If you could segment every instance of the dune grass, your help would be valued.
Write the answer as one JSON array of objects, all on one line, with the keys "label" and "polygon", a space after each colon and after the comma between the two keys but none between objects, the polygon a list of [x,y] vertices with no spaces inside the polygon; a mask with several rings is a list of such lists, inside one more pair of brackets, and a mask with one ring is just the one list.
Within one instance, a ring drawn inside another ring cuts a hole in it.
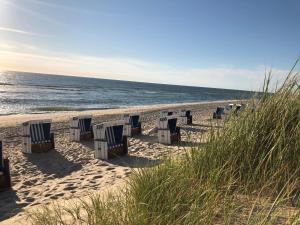
[{"label": "dune grass", "polygon": [[30,214],[30,221],[35,225],[54,224],[90,224],[120,225],[207,224],[300,224],[299,202],[300,184],[300,89],[297,83],[299,77],[290,73],[282,86],[270,94],[268,89],[270,78],[266,79],[264,91],[258,102],[252,101],[256,106],[255,110],[250,106],[238,115],[232,114],[226,120],[222,129],[210,131],[209,139],[205,146],[194,147],[181,158],[165,159],[163,163],[157,166],[140,170],[132,174],[125,191],[116,195],[112,195],[104,199],[98,195],[91,196],[88,200],[77,202],[76,206],[44,208]]}]

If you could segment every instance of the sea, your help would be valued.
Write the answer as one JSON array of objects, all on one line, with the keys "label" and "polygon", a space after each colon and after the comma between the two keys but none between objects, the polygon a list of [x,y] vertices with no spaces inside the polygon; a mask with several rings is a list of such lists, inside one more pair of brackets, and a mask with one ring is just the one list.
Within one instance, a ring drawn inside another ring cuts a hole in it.
[{"label": "sea", "polygon": [[222,100],[243,99],[251,98],[255,93],[247,91],[199,87],[160,84],[124,81],[71,76],[6,71],[7,72],[0,72],[0,116],[14,114],[45,113],[63,111],[73,111],[96,110],[116,108],[138,107],[151,105],[184,103],[205,102]]}]

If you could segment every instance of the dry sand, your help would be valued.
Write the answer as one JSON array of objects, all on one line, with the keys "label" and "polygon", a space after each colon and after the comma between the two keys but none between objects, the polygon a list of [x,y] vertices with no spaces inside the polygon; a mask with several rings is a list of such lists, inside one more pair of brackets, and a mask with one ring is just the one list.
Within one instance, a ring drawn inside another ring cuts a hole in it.
[{"label": "dry sand", "polygon": [[[50,202],[54,200],[63,200],[85,196],[92,192],[98,192],[114,186],[122,184],[132,171],[134,169],[154,165],[158,163],[160,158],[170,155],[177,155],[183,153],[186,146],[203,142],[203,138],[212,123],[211,116],[217,105],[227,104],[224,102],[212,102],[214,103],[189,104],[154,106],[140,108],[120,109],[83,112],[55,113],[50,114],[30,115],[0,116],[0,136],[4,142],[4,155],[9,157],[10,163],[12,182],[13,186],[11,190],[0,192],[0,221],[6,224],[14,224],[16,221],[24,219],[24,211],[33,207]],[[123,112],[135,112],[137,111],[142,112],[142,119],[143,135],[134,138],[130,138],[129,155],[104,161],[93,158],[93,141],[79,142],[71,142],[69,139],[68,119],[72,116],[82,114],[90,114],[94,115],[93,124],[114,119],[118,119]],[[55,134],[56,149],[47,153],[26,155],[21,152],[20,128],[19,124],[29,119],[43,119],[46,118],[52,118],[54,122],[52,128]],[[194,122],[192,126],[182,125],[182,143],[178,146],[165,146],[157,142],[157,135],[154,130],[159,113],[159,110],[169,108],[183,108],[186,107],[192,108],[194,112]],[[13,220],[5,220],[13,216]]]}]

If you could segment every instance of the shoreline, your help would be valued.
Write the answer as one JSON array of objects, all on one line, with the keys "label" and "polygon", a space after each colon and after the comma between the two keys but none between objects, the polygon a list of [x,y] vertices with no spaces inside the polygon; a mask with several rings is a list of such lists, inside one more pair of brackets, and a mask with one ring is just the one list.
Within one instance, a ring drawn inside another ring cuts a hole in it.
[{"label": "shoreline", "polygon": [[185,107],[187,108],[196,106],[201,105],[224,103],[243,101],[246,100],[220,100],[216,101],[209,101],[201,102],[185,103],[163,104],[159,104],[139,106],[135,106],[123,108],[103,109],[94,110],[74,111],[62,111],[56,112],[36,113],[20,114],[0,115],[0,128],[4,127],[18,126],[22,123],[29,120],[35,120],[52,119],[52,122],[61,122],[69,120],[71,117],[83,115],[92,115],[95,117],[109,115],[138,112],[145,113],[158,110],[172,109],[180,107]]}]

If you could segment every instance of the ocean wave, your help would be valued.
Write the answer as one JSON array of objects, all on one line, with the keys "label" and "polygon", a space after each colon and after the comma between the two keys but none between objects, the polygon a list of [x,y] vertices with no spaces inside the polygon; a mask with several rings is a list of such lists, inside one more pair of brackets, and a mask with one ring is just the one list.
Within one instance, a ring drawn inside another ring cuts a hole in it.
[{"label": "ocean wave", "polygon": [[63,107],[57,106],[59,107],[38,107],[32,108],[30,109],[34,112],[52,112],[75,111],[81,111],[98,110],[113,109],[120,108],[118,107],[101,107],[85,108],[67,107]]}]

